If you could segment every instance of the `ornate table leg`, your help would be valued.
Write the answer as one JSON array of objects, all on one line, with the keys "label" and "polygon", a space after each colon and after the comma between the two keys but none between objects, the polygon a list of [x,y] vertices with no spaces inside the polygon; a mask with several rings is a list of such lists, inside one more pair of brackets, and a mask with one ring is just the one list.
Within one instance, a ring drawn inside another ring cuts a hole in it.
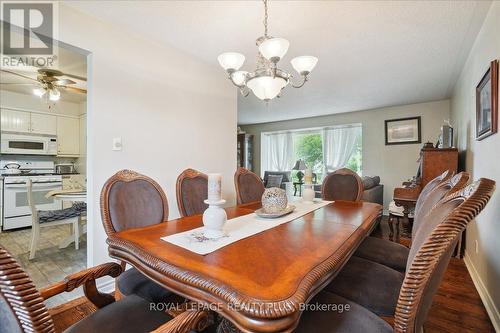
[{"label": "ornate table leg", "polygon": [[394,231],[393,221],[394,217],[390,214],[389,215],[388,221],[389,229],[389,240],[393,241]]},{"label": "ornate table leg", "polygon": [[401,235],[402,237],[411,239],[412,233],[412,224],[413,224],[410,220],[409,216],[410,212],[410,208],[407,206],[405,205],[403,206],[404,208],[403,212],[404,216],[404,220],[402,224],[401,233]]},{"label": "ornate table leg", "polygon": [[222,319],[222,320],[217,329],[217,333],[241,333],[241,331],[233,325],[230,321],[226,319]]}]

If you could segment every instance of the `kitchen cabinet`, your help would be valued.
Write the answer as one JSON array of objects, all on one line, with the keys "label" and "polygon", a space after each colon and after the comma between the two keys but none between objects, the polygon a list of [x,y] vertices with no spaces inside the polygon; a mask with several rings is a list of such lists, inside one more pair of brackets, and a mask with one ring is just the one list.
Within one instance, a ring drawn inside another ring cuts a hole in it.
[{"label": "kitchen cabinet", "polygon": [[33,113],[31,113],[31,133],[38,134],[44,134],[57,135],[57,117],[52,115]]},{"label": "kitchen cabinet", "polygon": [[78,156],[79,154],[80,137],[79,126],[79,118],[74,118],[59,116],[57,116],[57,130],[58,152],[58,156]]},{"label": "kitchen cabinet", "polygon": [[31,133],[30,118],[30,113],[28,112],[17,111],[11,110],[1,109],[1,131],[9,131],[27,133]]}]

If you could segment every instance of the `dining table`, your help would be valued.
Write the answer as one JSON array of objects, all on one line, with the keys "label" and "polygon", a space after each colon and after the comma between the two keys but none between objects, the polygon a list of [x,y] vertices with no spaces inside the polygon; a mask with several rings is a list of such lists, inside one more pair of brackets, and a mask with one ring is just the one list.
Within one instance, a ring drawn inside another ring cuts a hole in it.
[{"label": "dining table", "polygon": [[[231,332],[292,332],[299,322],[303,307],[335,277],[356,250],[360,243],[371,233],[382,213],[382,205],[366,202],[334,201],[295,219],[225,246],[205,255],[198,254],[163,240],[165,236],[177,234],[203,226],[202,215],[184,217],[145,227],[130,229],[111,234],[107,239],[109,256],[127,262],[148,277],[165,288],[219,314],[227,322],[231,323]],[[229,225],[234,218],[253,213],[262,206],[260,202],[225,208]],[[270,223],[263,219],[258,223]]]}]

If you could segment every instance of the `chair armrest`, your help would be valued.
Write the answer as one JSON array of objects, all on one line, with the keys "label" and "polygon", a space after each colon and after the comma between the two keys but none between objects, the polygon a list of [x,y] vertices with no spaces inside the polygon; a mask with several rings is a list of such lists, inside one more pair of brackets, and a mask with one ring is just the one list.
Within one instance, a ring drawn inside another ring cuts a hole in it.
[{"label": "chair armrest", "polygon": [[100,265],[69,275],[61,281],[40,290],[40,294],[45,300],[63,292],[69,292],[83,285],[85,295],[97,308],[101,308],[115,301],[114,296],[105,293],[101,293],[97,290],[96,283],[96,279],[106,276],[110,276],[115,278],[123,272],[123,267],[116,263],[105,263]]},{"label": "chair armrest", "polygon": [[206,329],[209,325],[213,324],[213,316],[210,312],[206,310],[192,309],[188,309],[175,317],[152,332],[153,333],[187,333],[193,331],[200,332]]}]

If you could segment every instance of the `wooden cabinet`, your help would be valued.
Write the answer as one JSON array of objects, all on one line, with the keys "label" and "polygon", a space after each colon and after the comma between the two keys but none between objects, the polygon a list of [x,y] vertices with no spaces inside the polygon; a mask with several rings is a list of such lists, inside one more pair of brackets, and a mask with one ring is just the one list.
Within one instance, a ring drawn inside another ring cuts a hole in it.
[{"label": "wooden cabinet", "polygon": [[52,115],[33,113],[31,113],[31,133],[38,134],[45,134],[56,135],[57,131],[57,117]]},{"label": "wooden cabinet", "polygon": [[79,140],[80,135],[79,128],[79,118],[74,118],[58,116],[57,119],[57,129],[58,151],[58,156],[79,156]]},{"label": "wooden cabinet", "polygon": [[30,113],[28,112],[16,111],[12,110],[0,109],[1,117],[1,130],[4,131],[20,132],[25,133],[31,133],[30,118]]}]

